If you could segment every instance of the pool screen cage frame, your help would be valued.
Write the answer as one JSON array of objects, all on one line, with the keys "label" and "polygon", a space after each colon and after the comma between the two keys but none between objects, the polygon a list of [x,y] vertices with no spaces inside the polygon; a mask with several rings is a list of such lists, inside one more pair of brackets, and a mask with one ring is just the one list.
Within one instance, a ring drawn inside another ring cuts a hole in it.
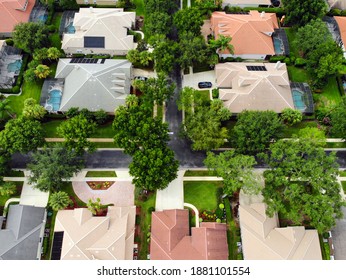
[{"label": "pool screen cage frame", "polygon": [[[45,79],[45,80],[42,87],[40,101],[40,105],[44,107],[45,107],[46,103],[47,98],[48,100],[50,90],[54,85],[58,83],[63,85],[65,80],[61,78],[47,78],[49,79]],[[59,112],[57,111],[53,111],[53,110],[50,112]]]},{"label": "pool screen cage frame", "polygon": [[62,15],[59,29],[59,33],[60,37],[65,33],[66,25],[67,21],[71,18],[74,19],[75,13],[78,11],[70,10],[66,10],[68,11],[64,11]]},{"label": "pool screen cage frame", "polygon": [[[291,82],[290,85],[291,86],[291,90],[296,89],[302,92],[303,94],[303,99],[306,106],[306,109],[301,113],[305,114],[313,114],[314,112],[314,103],[312,93],[310,88],[308,84],[306,83]],[[293,92],[292,94],[292,99],[293,97]]]},{"label": "pool screen cage frame", "polygon": [[281,39],[282,42],[284,47],[283,54],[281,55],[287,56],[291,55],[290,54],[289,44],[287,36],[285,30],[280,28],[281,29],[274,29],[273,38],[276,37],[280,39]]}]

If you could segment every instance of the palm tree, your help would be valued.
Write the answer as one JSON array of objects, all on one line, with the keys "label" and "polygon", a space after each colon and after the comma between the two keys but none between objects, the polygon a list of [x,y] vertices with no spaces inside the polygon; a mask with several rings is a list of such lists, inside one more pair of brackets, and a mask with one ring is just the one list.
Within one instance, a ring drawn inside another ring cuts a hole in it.
[{"label": "palm tree", "polygon": [[46,65],[41,64],[39,65],[38,65],[34,71],[36,76],[41,79],[43,79],[47,77],[48,77],[48,76],[51,72],[50,68]]},{"label": "palm tree", "polygon": [[0,120],[4,120],[6,115],[10,116],[12,118],[14,117],[12,107],[11,109],[10,104],[9,106],[10,100],[2,96],[0,96]]},{"label": "palm tree", "polygon": [[230,44],[231,40],[232,40],[231,36],[229,36],[219,35],[219,38],[216,40],[210,40],[210,45],[211,47],[216,49],[217,53],[220,53],[220,51],[225,51],[226,49],[228,50],[230,54],[234,54],[234,48],[232,44]]},{"label": "palm tree", "polygon": [[47,56],[49,60],[56,60],[61,56],[61,52],[59,51],[60,50],[54,47],[52,47],[48,49],[47,52]]},{"label": "palm tree", "polygon": [[102,206],[100,198],[96,198],[95,202],[93,199],[89,199],[87,205],[87,207],[89,210],[93,215],[97,215],[97,214],[101,209]]},{"label": "palm tree", "polygon": [[147,51],[140,52],[140,56],[139,54],[140,60],[140,64],[144,66],[148,66],[153,59],[153,54],[148,51]]},{"label": "palm tree", "polygon": [[69,196],[66,192],[59,191],[51,194],[49,200],[49,204],[55,212],[63,209],[67,207],[68,205],[72,203],[72,201]]},{"label": "palm tree", "polygon": [[16,193],[17,189],[16,185],[12,182],[4,182],[0,187],[0,196],[8,196],[12,195]]}]

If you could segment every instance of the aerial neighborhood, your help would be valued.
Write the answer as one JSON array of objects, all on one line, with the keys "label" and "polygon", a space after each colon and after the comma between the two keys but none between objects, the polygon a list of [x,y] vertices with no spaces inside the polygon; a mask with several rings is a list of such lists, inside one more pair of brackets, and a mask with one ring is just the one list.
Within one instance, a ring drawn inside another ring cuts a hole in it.
[{"label": "aerial neighborhood", "polygon": [[0,260],[346,260],[346,95],[346,0],[93,0],[0,0]]}]

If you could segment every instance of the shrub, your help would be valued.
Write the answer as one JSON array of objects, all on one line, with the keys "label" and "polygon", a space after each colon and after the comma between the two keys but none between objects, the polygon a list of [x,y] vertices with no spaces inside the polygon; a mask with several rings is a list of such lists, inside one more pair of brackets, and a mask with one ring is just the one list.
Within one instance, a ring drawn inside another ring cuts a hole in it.
[{"label": "shrub", "polygon": [[273,56],[271,57],[270,57],[269,61],[272,62],[284,61],[286,58],[285,56]]},{"label": "shrub", "polygon": [[289,57],[287,57],[284,59],[284,63],[286,63],[286,65],[291,65],[291,61]]},{"label": "shrub", "polygon": [[12,93],[16,93],[16,94],[20,92],[20,87],[17,85],[12,88]]},{"label": "shrub", "polygon": [[8,46],[13,46],[14,44],[13,39],[9,38],[10,39],[6,39],[5,41]]},{"label": "shrub", "polygon": [[97,124],[101,125],[106,123],[108,119],[109,116],[108,116],[107,112],[102,109],[101,109],[97,111],[93,112],[94,118]]},{"label": "shrub", "polygon": [[92,112],[85,108],[81,109],[83,110],[80,110],[79,114],[83,116],[88,120],[90,121],[93,120],[94,116],[93,112]]},{"label": "shrub", "polygon": [[304,67],[306,64],[306,60],[302,58],[296,58],[295,62],[294,63],[295,66],[298,67]]},{"label": "shrub", "polygon": [[155,207],[149,207],[148,210],[149,215],[150,214],[155,211]]},{"label": "shrub", "polygon": [[66,117],[68,118],[72,118],[78,115],[79,115],[79,107],[71,107],[65,114]]},{"label": "shrub", "polygon": [[282,111],[281,116],[281,120],[286,124],[290,126],[301,122],[303,117],[302,113],[298,110],[293,109],[289,108],[286,108]]},{"label": "shrub", "polygon": [[223,203],[220,203],[219,206],[220,209],[224,209],[225,207]]},{"label": "shrub", "polygon": [[219,96],[219,89],[218,88],[214,88],[212,91],[212,95],[213,99],[217,99]]},{"label": "shrub", "polygon": [[235,60],[237,62],[242,62],[244,60],[240,57],[236,57]]},{"label": "shrub", "polygon": [[48,25],[48,28],[49,32],[53,33],[57,30],[56,29],[54,25]]}]

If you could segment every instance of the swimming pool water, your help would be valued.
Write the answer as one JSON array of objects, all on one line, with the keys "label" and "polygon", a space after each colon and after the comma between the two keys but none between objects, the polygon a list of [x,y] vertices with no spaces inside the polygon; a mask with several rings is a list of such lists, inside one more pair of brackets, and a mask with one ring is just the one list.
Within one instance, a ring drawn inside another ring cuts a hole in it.
[{"label": "swimming pool water", "polygon": [[294,105],[295,105],[296,109],[301,110],[305,110],[306,108],[306,106],[303,97],[304,93],[301,91],[297,89],[292,89],[292,93]]},{"label": "swimming pool water", "polygon": [[56,89],[52,90],[48,93],[49,97],[48,101],[47,99],[47,104],[52,106],[52,111],[57,111],[59,110],[62,96],[62,92],[59,90]]},{"label": "swimming pool water", "polygon": [[7,68],[8,72],[12,72],[17,73],[15,72],[19,73],[22,63],[22,61],[20,60],[16,60],[15,62],[8,64]]},{"label": "swimming pool water", "polygon": [[282,46],[282,41],[281,39],[277,37],[273,37],[273,40],[275,52],[277,54],[282,54],[284,53],[283,44]]},{"label": "swimming pool water", "polygon": [[45,23],[48,17],[48,15],[47,14],[43,14],[43,15],[38,16],[39,21],[44,23],[44,21]]},{"label": "swimming pool water", "polygon": [[75,29],[72,22],[64,29],[68,32],[66,33],[73,34],[75,33]]}]

